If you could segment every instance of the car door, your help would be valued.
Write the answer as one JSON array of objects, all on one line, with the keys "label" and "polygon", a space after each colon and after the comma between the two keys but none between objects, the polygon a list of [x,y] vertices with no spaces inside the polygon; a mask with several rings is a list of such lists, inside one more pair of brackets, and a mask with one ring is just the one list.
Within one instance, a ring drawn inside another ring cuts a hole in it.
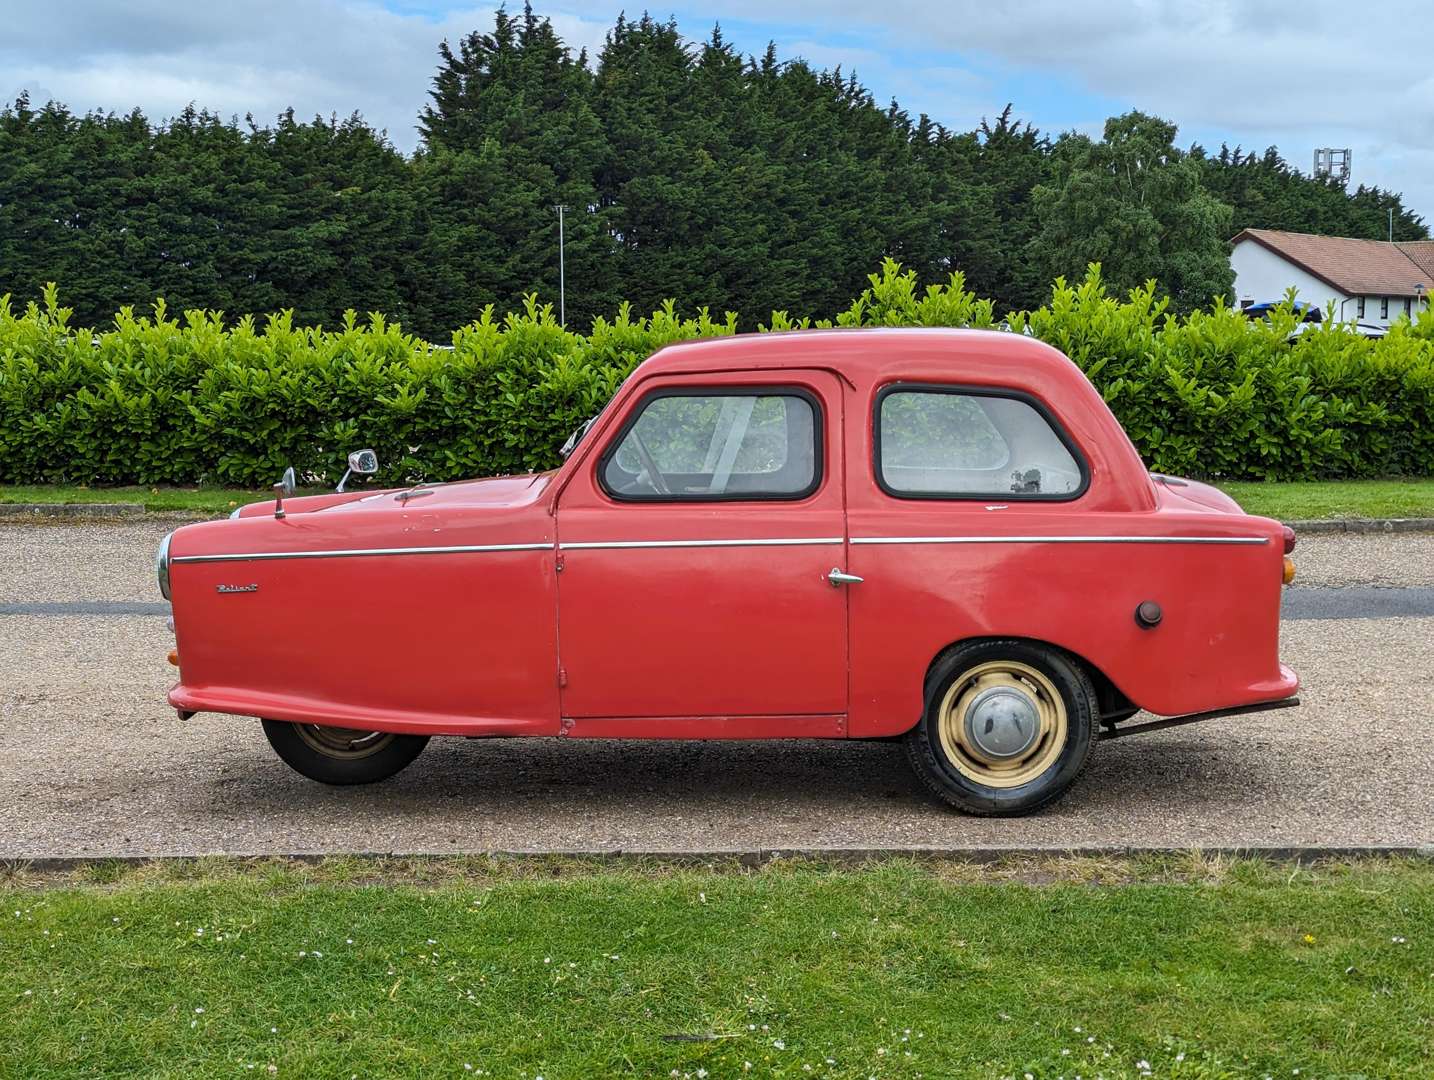
[{"label": "car door", "polygon": [[[851,571],[867,579],[851,603],[852,696],[850,734],[859,737],[895,735],[921,719],[926,674],[934,658],[953,643],[979,638],[1027,638],[1058,643],[1057,629],[1082,625],[1081,610],[1102,592],[1123,591],[1127,585],[1109,580],[1109,555],[1096,544],[1057,544],[1062,536],[1108,531],[1073,507],[1090,488],[1092,472],[1088,459],[1045,402],[1022,389],[926,380],[894,380],[877,387],[865,407],[861,434],[849,434],[853,461],[861,460],[862,480],[850,486]],[[1140,567],[1143,554],[1129,547],[1121,553],[1122,567]]]},{"label": "car door", "polygon": [[845,565],[841,384],[828,372],[787,370],[711,378],[694,375],[655,377],[637,386],[558,498],[560,683],[564,729],[574,735],[758,737],[796,734],[838,736],[844,733],[847,704],[846,587],[829,579]]}]

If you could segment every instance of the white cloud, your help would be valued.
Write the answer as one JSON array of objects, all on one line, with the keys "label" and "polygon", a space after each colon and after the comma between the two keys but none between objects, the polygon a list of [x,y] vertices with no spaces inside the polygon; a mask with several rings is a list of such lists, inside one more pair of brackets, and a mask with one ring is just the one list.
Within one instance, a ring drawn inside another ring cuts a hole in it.
[{"label": "white cloud", "polygon": [[[781,56],[803,55],[817,65],[854,69],[882,103],[894,96],[912,115],[924,111],[951,127],[966,128],[1010,102],[1041,127],[1098,128],[1099,116],[1055,108],[1050,87],[1063,84],[1117,111],[1136,106],[1179,123],[1183,138],[1262,149],[1273,142],[1295,164],[1306,169],[1314,146],[1350,146],[1356,180],[1404,191],[1411,206],[1434,219],[1434,83],[1427,60],[1429,9],[1425,0],[1384,0],[1354,8],[1329,0],[1060,0],[1029,0],[1016,6],[981,0],[725,0],[716,8],[684,0],[677,5],[685,34],[701,39],[717,19],[772,33]],[[153,117],[173,115],[191,101],[226,115],[251,112],[263,123],[291,104],[300,115],[361,112],[406,151],[417,143],[415,124],[437,64],[437,41],[492,26],[492,0],[429,17],[421,7],[442,0],[391,0],[394,11],[367,0],[266,0],[212,5],[192,0],[61,0],[51,4],[10,5],[0,46],[0,95],[54,96],[75,108],[125,111],[137,105]],[[625,0],[538,0],[569,47],[596,53]]]},{"label": "white cloud", "polygon": [[723,9],[743,19],[841,26],[846,35],[863,35],[863,50],[889,54],[946,52],[972,62],[996,60],[1016,76],[1003,96],[1021,102],[1019,74],[1062,77],[1088,93],[1160,115],[1179,124],[1184,137],[1261,149],[1275,143],[1294,164],[1308,170],[1314,146],[1352,147],[1355,180],[1404,191],[1413,208],[1434,219],[1434,79],[1429,72],[1430,7],[1421,0],[1382,0],[1353,7],[1333,0],[1093,0],[1031,0],[1018,4],[995,4],[985,0],[883,0],[726,0]]},{"label": "white cloud", "polygon": [[[7,13],[6,33],[0,41],[0,92],[9,100],[25,89],[37,100],[60,99],[73,109],[126,112],[137,105],[155,120],[174,115],[191,102],[225,116],[252,113],[262,124],[290,106],[302,117],[335,113],[342,118],[357,110],[406,151],[417,145],[416,121],[438,63],[437,44],[445,38],[453,41],[475,29],[492,29],[494,4],[477,5],[433,18],[414,12],[399,13],[371,3],[336,0],[252,0],[245,4],[182,3],[175,0],[134,0],[120,5],[98,0],[66,0],[54,5],[27,4]],[[574,13],[552,12],[553,27],[573,50],[599,47],[610,20],[605,15],[594,21]]]},{"label": "white cloud", "polygon": [[924,112],[949,127],[968,130],[983,116],[997,115],[1009,100],[1006,89],[997,85],[985,74],[968,68],[948,65],[913,65],[879,49],[809,40],[779,41],[779,56],[785,59],[803,59],[817,69],[840,69],[844,76],[856,75],[859,82],[871,89],[878,104],[884,106],[893,98],[913,118]]}]

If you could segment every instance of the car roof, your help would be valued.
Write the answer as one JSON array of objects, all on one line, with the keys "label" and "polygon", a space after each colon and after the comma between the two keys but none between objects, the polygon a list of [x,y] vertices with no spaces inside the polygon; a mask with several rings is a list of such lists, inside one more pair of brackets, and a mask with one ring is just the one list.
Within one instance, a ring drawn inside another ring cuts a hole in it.
[{"label": "car roof", "polygon": [[730,335],[676,342],[662,348],[640,366],[636,374],[644,377],[662,372],[707,371],[729,369],[829,368],[854,378],[878,378],[907,361],[920,358],[928,361],[943,356],[979,357],[998,365],[1020,364],[1047,369],[1055,376],[1077,372],[1074,364],[1059,351],[1032,337],[1010,331],[936,327],[882,327],[814,329]]},{"label": "car roof", "polygon": [[[1244,313],[1259,312],[1266,312],[1276,308],[1286,302],[1283,300],[1260,301],[1247,305],[1240,310]],[[1317,309],[1315,305],[1307,301],[1296,299],[1290,304],[1292,311],[1304,311]]]}]

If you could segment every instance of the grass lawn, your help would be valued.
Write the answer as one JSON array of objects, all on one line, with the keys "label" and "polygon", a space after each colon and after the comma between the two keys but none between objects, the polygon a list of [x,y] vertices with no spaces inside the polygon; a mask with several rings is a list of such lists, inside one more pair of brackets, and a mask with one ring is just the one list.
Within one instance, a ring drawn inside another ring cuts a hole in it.
[{"label": "grass lawn", "polygon": [[892,862],[851,869],[792,863],[751,870],[434,860],[387,867],[344,859],[316,866],[208,862],[94,870],[56,880],[15,873],[1,887],[0,1075],[545,1077],[1064,1077],[1427,1076],[1434,1044],[1434,865],[1376,859],[1310,870],[1253,862],[1181,860],[1027,862],[998,868]]},{"label": "grass lawn", "polygon": [[1409,480],[1325,481],[1272,483],[1250,482],[1229,482],[1218,485],[1236,500],[1246,512],[1286,520],[1306,520],[1343,517],[1386,518],[1415,517],[1434,517],[1434,479]]},{"label": "grass lawn", "polygon": [[[1289,521],[1334,517],[1413,517],[1434,516],[1434,479],[1408,480],[1293,482],[1285,483],[1231,482],[1218,485],[1236,499],[1247,512]],[[221,515],[244,503],[272,498],[271,492],[209,487],[97,487],[0,485],[0,503],[29,502],[140,502],[149,510],[188,511]],[[326,488],[301,489],[299,494],[313,494],[331,490]]]}]

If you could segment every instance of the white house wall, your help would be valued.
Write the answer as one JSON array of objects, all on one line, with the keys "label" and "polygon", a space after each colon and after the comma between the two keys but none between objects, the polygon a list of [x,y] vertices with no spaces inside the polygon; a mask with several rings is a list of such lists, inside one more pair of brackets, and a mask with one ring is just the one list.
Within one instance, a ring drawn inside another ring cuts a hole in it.
[{"label": "white house wall", "polygon": [[[1297,291],[1297,298],[1323,309],[1332,299],[1336,309],[1336,318],[1355,319],[1355,302],[1345,304],[1342,316],[1339,307],[1347,296],[1255,241],[1246,239],[1235,245],[1231,254],[1231,266],[1235,273],[1235,291],[1239,303],[1278,302],[1292,285]],[[1372,306],[1374,315],[1379,311],[1377,304],[1366,304],[1367,312]]]},{"label": "white house wall", "polygon": [[[1405,314],[1406,297],[1389,296],[1388,317],[1383,316],[1382,296],[1367,296],[1365,306],[1365,314],[1358,320],[1362,322],[1386,326],[1395,322]],[[1351,318],[1357,310],[1357,299],[1345,306]],[[1421,304],[1417,310],[1411,300],[1411,316],[1426,305]]]},{"label": "white house wall", "polygon": [[[1405,296],[1389,296],[1388,317],[1382,316],[1382,295],[1366,295],[1364,315],[1359,315],[1357,297],[1349,297],[1257,242],[1247,239],[1233,246],[1230,264],[1235,273],[1236,298],[1241,303],[1278,302],[1292,285],[1297,291],[1297,298],[1323,309],[1333,300],[1336,319],[1389,326],[1405,313]],[[1427,297],[1417,308],[1411,303],[1413,311],[1428,307]]]},{"label": "white house wall", "polygon": [[1387,317],[1382,314],[1384,309],[1381,301],[1385,298],[1380,295],[1366,295],[1365,300],[1365,310],[1363,315],[1358,314],[1358,298],[1351,299],[1344,307],[1343,319],[1381,326],[1389,326],[1404,316],[1406,299],[1410,304],[1410,316],[1414,316],[1429,306],[1425,299],[1416,305],[1412,298],[1401,296],[1388,296],[1388,313]]}]

